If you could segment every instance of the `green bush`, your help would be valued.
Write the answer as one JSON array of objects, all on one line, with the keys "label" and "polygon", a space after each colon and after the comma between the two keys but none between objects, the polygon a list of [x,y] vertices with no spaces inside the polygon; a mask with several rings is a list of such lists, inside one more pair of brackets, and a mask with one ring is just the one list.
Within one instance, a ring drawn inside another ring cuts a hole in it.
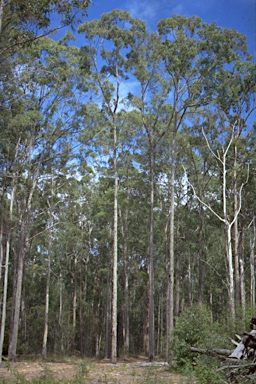
[{"label": "green bush", "polygon": [[197,377],[199,384],[217,384],[223,382],[223,373],[218,372],[219,362],[217,359],[207,354],[202,354],[191,352],[189,347],[194,347],[207,350],[215,347],[220,348],[225,348],[227,340],[220,331],[221,329],[220,324],[212,324],[211,314],[207,307],[198,305],[191,308],[186,309],[183,313],[177,320],[176,326],[174,331],[171,345],[171,349],[177,366],[183,370],[188,371]]},{"label": "green bush", "polygon": [[195,306],[192,308],[186,309],[183,313],[177,320],[176,326],[174,330],[173,335],[171,346],[171,349],[176,360],[178,365],[182,366],[188,363],[192,363],[194,359],[194,355],[189,351],[190,347],[194,347],[205,348],[209,344],[209,340],[213,337],[212,332],[212,326],[210,313],[206,307],[202,306]]},{"label": "green bush", "polygon": [[223,382],[223,374],[222,374],[216,370],[216,367],[210,366],[209,368],[209,365],[199,364],[195,369],[194,374],[200,384],[222,384]]}]

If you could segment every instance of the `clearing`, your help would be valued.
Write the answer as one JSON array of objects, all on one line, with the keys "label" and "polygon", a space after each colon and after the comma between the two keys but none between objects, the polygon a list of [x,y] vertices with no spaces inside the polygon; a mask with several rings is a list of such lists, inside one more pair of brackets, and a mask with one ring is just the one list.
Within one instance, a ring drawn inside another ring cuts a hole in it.
[{"label": "clearing", "polygon": [[196,381],[178,374],[171,373],[169,367],[165,365],[155,366],[146,366],[145,359],[120,359],[116,365],[112,365],[108,360],[100,360],[100,361],[85,359],[68,360],[59,362],[33,361],[14,362],[12,363],[4,362],[0,368],[0,383],[16,382],[22,378],[29,380],[41,377],[58,380],[63,383],[72,383],[109,384],[176,384],[196,383]]}]

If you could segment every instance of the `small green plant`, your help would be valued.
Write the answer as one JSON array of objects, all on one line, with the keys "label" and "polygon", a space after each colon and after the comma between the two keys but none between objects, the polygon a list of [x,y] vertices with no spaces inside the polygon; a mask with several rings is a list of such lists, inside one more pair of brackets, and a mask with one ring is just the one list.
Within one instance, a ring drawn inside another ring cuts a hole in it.
[{"label": "small green plant", "polygon": [[195,370],[195,376],[200,384],[220,384],[224,383],[222,374],[212,367],[209,368],[209,366],[203,365],[199,365]]},{"label": "small green plant", "polygon": [[74,379],[74,384],[77,384],[84,383],[86,379],[87,378],[90,371],[90,367],[87,361],[83,361],[78,367],[76,375]]}]

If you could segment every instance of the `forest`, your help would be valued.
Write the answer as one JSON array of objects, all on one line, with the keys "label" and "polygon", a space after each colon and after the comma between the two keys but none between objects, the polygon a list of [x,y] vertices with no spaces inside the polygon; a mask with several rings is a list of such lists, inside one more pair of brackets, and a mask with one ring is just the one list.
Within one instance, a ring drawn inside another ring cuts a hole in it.
[{"label": "forest", "polygon": [[119,356],[145,354],[150,362],[160,355],[168,362],[175,354],[174,342],[180,320],[188,313],[207,312],[211,326],[218,323],[224,330],[235,331],[236,324],[246,329],[250,317],[255,316],[256,158],[255,89],[255,65],[248,50],[245,36],[237,31],[206,23],[198,17],[174,16],[160,20],[155,31],[150,32],[142,20],[133,18],[126,10],[116,10],[103,14],[101,18],[87,21],[91,1],[78,0],[0,0],[0,299],[0,357],[14,362],[18,356],[58,354],[108,358],[115,364]]}]

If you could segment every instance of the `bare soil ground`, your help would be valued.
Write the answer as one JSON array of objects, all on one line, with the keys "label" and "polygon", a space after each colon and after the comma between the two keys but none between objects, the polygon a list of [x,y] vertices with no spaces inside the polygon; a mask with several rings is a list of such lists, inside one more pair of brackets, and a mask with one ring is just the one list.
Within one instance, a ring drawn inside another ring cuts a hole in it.
[{"label": "bare soil ground", "polygon": [[98,361],[77,359],[77,360],[61,362],[30,362],[26,361],[22,362],[8,363],[4,362],[0,368],[0,383],[4,383],[8,380],[12,380],[13,383],[17,382],[17,378],[20,377],[29,380],[40,377],[50,377],[61,382],[68,383],[72,381],[75,382],[75,378],[79,378],[81,383],[100,384],[172,384],[177,384],[196,383],[196,381],[177,374],[171,373],[169,367],[165,366],[143,366],[145,361],[137,359],[120,360],[116,365],[112,365],[108,360]]}]

